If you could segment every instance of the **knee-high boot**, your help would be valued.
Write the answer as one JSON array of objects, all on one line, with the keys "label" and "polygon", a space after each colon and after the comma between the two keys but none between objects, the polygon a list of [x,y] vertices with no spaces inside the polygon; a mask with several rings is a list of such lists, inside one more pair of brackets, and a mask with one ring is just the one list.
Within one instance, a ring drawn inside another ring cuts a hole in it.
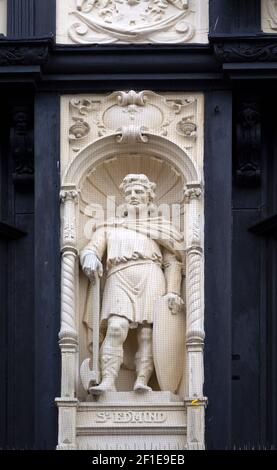
[{"label": "knee-high boot", "polygon": [[152,348],[152,327],[142,327],[139,332],[138,338],[139,346],[138,352],[136,354],[135,360],[137,377],[134,386],[134,390],[140,392],[145,392],[153,390],[147,385],[152,373],[154,368]]},{"label": "knee-high boot", "polygon": [[91,387],[89,390],[91,394],[96,395],[102,394],[106,391],[115,391],[115,379],[117,378],[121,365],[123,361],[123,346],[110,347],[104,346],[101,351],[100,358],[100,363],[102,374],[102,379],[100,384],[96,386]]}]

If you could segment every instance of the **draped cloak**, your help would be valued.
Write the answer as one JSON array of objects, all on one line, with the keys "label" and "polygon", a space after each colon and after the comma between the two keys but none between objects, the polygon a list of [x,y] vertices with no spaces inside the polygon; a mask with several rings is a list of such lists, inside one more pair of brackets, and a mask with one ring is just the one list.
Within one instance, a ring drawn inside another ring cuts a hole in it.
[{"label": "draped cloak", "polygon": [[[162,217],[150,217],[135,219],[116,218],[97,225],[94,230],[91,240],[83,251],[92,250],[100,260],[107,251],[106,272],[106,279],[102,301],[100,331],[103,340],[106,328],[106,320],[113,314],[124,316],[130,321],[130,327],[136,327],[138,323],[153,323],[153,309],[159,297],[165,294],[166,285],[163,270],[165,258],[180,264],[184,264],[185,248],[183,235],[167,220]],[[91,284],[89,283],[83,321],[88,331],[93,329],[92,319]],[[126,249],[124,243],[125,239],[131,238],[131,244],[126,242]],[[88,339],[88,348],[92,349]]]}]

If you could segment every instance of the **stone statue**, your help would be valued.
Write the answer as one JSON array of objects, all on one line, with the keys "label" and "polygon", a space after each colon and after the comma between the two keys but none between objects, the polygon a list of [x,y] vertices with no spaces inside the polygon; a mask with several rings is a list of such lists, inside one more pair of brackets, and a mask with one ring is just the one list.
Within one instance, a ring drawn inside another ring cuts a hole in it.
[{"label": "stone statue", "polygon": [[122,216],[98,225],[93,233],[90,241],[80,255],[82,269],[92,282],[103,274],[103,266],[101,261],[106,253],[106,270],[107,274],[102,301],[100,322],[106,322],[106,334],[100,350],[100,366],[102,378],[100,384],[90,387],[90,393],[97,395],[109,391],[115,390],[115,382],[123,360],[123,345],[127,337],[129,328],[136,328],[138,337],[138,350],[135,357],[136,375],[134,390],[140,392],[146,392],[152,389],[147,385],[154,368],[152,336],[153,326],[153,313],[159,299],[163,297],[167,302],[168,308],[174,316],[182,307],[183,301],[180,294],[183,260],[183,238],[180,232],[168,221],[155,213],[153,201],[155,196],[155,185],[144,174],[129,174],[124,178],[120,187],[125,199],[124,212]]}]

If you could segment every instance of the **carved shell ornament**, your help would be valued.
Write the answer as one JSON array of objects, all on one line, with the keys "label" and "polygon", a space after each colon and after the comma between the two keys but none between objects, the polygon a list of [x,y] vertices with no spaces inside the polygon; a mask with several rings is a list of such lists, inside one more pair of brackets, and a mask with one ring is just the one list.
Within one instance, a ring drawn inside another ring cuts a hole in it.
[{"label": "carved shell ornament", "polygon": [[190,7],[191,0],[76,0],[76,9],[70,12],[76,21],[72,23],[68,31],[68,35],[72,41],[79,44],[100,43],[106,44],[113,43],[160,43],[164,41],[174,43],[181,43],[189,41],[195,35],[195,27],[185,18],[193,11]]}]

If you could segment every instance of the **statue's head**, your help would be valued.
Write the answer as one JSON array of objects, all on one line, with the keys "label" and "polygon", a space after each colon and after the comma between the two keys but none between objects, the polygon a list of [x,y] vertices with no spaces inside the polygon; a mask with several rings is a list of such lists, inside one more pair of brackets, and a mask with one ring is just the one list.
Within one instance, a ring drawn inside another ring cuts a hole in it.
[{"label": "statue's head", "polygon": [[142,174],[128,174],[123,180],[120,186],[120,188],[125,198],[126,204],[136,206],[151,204],[155,196],[155,192],[156,184],[152,182],[150,182],[146,175]]}]

